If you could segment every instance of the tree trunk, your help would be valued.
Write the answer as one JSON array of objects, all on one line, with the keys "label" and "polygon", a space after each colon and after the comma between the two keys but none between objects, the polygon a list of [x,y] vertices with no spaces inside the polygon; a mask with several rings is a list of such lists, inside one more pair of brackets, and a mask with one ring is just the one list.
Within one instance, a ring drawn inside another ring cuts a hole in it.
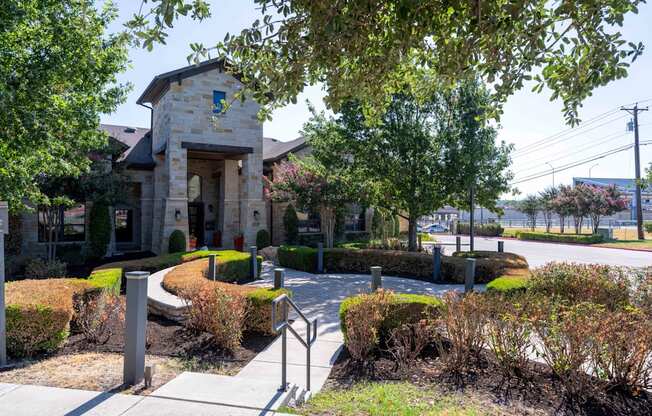
[{"label": "tree trunk", "polygon": [[335,220],[335,209],[330,207],[322,206],[320,209],[320,213],[322,220],[322,222],[325,227],[324,234],[325,240],[325,244],[327,248],[333,248],[334,244]]},{"label": "tree trunk", "polygon": [[106,207],[109,211],[110,225],[111,231],[109,244],[107,248],[107,251],[104,257],[111,257],[116,254],[116,250],[115,227],[115,209],[111,206]]},{"label": "tree trunk", "polygon": [[601,218],[600,215],[594,215],[593,217],[592,215],[592,220],[593,234],[597,234]]},{"label": "tree trunk", "polygon": [[565,228],[565,216],[559,215],[560,223],[560,233],[563,234],[564,234]]},{"label": "tree trunk", "polygon": [[409,224],[408,239],[408,251],[412,252],[417,251],[417,218],[411,214],[408,219]]}]

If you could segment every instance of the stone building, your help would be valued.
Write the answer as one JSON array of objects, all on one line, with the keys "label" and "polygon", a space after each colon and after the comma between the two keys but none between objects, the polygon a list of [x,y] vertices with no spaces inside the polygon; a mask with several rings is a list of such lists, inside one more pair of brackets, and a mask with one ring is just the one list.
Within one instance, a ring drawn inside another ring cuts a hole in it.
[{"label": "stone building", "polygon": [[[123,164],[130,183],[124,191],[122,202],[113,207],[115,222],[115,251],[150,251],[156,253],[167,253],[169,237],[174,230],[182,230],[191,246],[207,246],[233,248],[237,237],[242,237],[244,247],[255,243],[257,231],[268,228],[276,244],[284,241],[282,222],[284,207],[264,202],[262,175],[273,171],[273,166],[291,153],[301,154],[310,151],[302,138],[288,143],[263,137],[263,126],[257,119],[259,105],[253,100],[231,102],[241,85],[237,78],[225,72],[222,60],[211,60],[155,76],[136,102],[151,110],[150,129],[111,125],[101,125],[122,152],[116,162]],[[60,246],[81,247],[88,241],[90,203],[81,203],[69,209],[61,210]],[[42,212],[36,211],[23,215],[21,223],[22,254],[32,255],[45,253],[45,237]],[[300,213],[305,234],[318,234],[321,226],[311,213]],[[224,101],[231,103],[228,111],[221,112]],[[364,230],[356,220],[351,229]]]}]

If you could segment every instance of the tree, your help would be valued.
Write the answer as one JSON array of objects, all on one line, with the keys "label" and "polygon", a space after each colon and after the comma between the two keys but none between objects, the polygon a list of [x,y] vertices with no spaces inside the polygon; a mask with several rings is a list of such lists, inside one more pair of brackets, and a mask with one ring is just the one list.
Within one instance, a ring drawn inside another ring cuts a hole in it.
[{"label": "tree", "polygon": [[100,259],[107,254],[107,249],[111,240],[112,226],[111,217],[109,211],[109,206],[102,202],[98,201],[92,205],[90,213],[89,224],[89,253],[92,258]]},{"label": "tree", "polygon": [[575,203],[573,191],[573,187],[562,185],[557,189],[557,195],[553,202],[553,209],[555,213],[559,216],[560,222],[560,232],[563,234],[565,231],[565,226],[566,218],[571,217],[575,209]]},{"label": "tree", "polygon": [[289,161],[283,162],[279,165],[272,180],[267,180],[268,197],[276,201],[293,201],[301,211],[316,211],[320,213],[325,239],[326,247],[332,248],[334,244],[337,210],[351,200],[349,183],[345,177],[339,176],[323,166],[312,158],[298,159],[292,156]]},{"label": "tree", "polygon": [[[558,196],[558,192],[557,188],[550,187],[539,193],[539,198],[541,206],[541,211],[544,217],[545,224],[546,228],[546,232],[549,233],[551,229],[553,215],[556,211],[555,210],[555,200]],[[563,225],[561,225],[562,231],[563,233]]]},{"label": "tree", "polygon": [[592,196],[592,192],[589,186],[582,184],[577,184],[571,191],[571,197],[574,202],[572,208],[571,215],[573,216],[575,233],[577,234],[581,234],[584,220],[590,212],[590,203]]},{"label": "tree", "polygon": [[587,185],[585,189],[589,203],[588,214],[592,221],[592,230],[595,235],[598,231],[602,216],[608,216],[627,209],[627,202],[615,186],[602,187]]},{"label": "tree", "polygon": [[286,239],[289,244],[295,244],[298,239],[298,218],[294,206],[290,203],[287,207],[284,213],[283,217],[284,231],[285,229]]},{"label": "tree", "polygon": [[112,112],[125,99],[127,86],[117,84],[116,74],[124,70],[127,64],[127,35],[107,35],[107,28],[116,16],[116,10],[110,3],[101,11],[96,10],[93,0],[8,0],[0,11],[0,109],[0,200],[8,200],[13,211],[23,208],[26,200],[35,201],[41,199],[38,177],[54,177],[77,176],[87,171],[90,165],[88,153],[106,144],[106,136],[99,128],[99,114]]},{"label": "tree", "polygon": [[518,210],[526,215],[528,219],[528,223],[532,231],[534,231],[536,227],[536,222],[538,213],[541,208],[541,202],[539,198],[535,195],[528,195],[526,198],[518,203],[517,208]]},{"label": "tree", "polygon": [[[269,116],[271,108],[293,102],[306,85],[324,82],[327,93],[326,102],[336,112],[347,101],[359,100],[366,109],[381,115],[388,103],[387,97],[403,91],[428,98],[434,79],[424,74],[423,68],[431,68],[442,82],[447,83],[462,78],[471,79],[477,76],[494,85],[494,100],[502,101],[532,78],[535,91],[541,92],[545,85],[552,93],[552,99],[561,98],[568,122],[576,122],[578,107],[594,88],[626,76],[628,67],[643,51],[642,43],[627,42],[614,26],[622,26],[626,13],[635,13],[643,0],[603,0],[551,2],[544,0],[506,3],[496,0],[463,2],[366,0],[361,1],[303,0],[255,0],[262,16],[238,34],[227,34],[224,40],[216,45],[191,44],[191,60],[215,54],[230,59],[230,72],[239,73],[249,88],[242,93],[249,94],[264,104],[263,115]],[[165,42],[167,31],[181,15],[201,20],[211,15],[205,0],[141,0],[140,12],[126,25],[137,41],[150,50],[156,42]]]}]

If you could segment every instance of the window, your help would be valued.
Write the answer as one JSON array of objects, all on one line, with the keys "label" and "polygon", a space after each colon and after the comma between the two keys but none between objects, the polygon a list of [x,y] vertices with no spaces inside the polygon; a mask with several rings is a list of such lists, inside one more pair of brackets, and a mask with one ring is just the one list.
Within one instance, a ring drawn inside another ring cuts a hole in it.
[{"label": "window", "polygon": [[115,236],[116,242],[120,243],[133,242],[133,210],[129,209],[115,209]]},{"label": "window", "polygon": [[350,232],[365,231],[366,226],[365,221],[365,209],[357,205],[349,206],[345,215],[345,231]]},{"label": "window", "polygon": [[309,213],[297,212],[298,224],[298,231],[301,233],[317,233],[321,232],[321,221],[320,214],[316,212]]},{"label": "window", "polygon": [[213,113],[214,113],[218,114],[222,112],[223,108],[223,101],[225,100],[226,96],[225,92],[221,91],[214,90],[213,93]]},{"label": "window", "polygon": [[[72,242],[85,241],[85,204],[80,204],[67,209],[60,207],[58,210],[58,218],[55,219],[55,223],[58,223],[58,238],[60,242]],[[41,207],[38,208],[38,226],[39,242],[48,242],[47,230],[46,211]]]},{"label": "window", "polygon": [[187,190],[188,198],[188,202],[202,202],[202,183],[201,176],[191,173],[188,176]]}]

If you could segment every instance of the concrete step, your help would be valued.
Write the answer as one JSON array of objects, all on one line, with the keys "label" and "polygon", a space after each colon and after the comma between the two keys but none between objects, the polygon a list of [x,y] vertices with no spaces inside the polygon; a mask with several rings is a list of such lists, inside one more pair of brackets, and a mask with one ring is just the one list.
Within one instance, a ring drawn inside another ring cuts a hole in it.
[{"label": "concrete step", "polygon": [[302,394],[302,390],[295,384],[289,386],[286,391],[279,391],[280,381],[264,377],[258,377],[254,374],[252,377],[228,376],[188,372],[184,372],[152,393],[149,397],[176,399],[201,403],[206,403],[245,409],[252,409],[270,411],[274,411],[294,400]]}]

